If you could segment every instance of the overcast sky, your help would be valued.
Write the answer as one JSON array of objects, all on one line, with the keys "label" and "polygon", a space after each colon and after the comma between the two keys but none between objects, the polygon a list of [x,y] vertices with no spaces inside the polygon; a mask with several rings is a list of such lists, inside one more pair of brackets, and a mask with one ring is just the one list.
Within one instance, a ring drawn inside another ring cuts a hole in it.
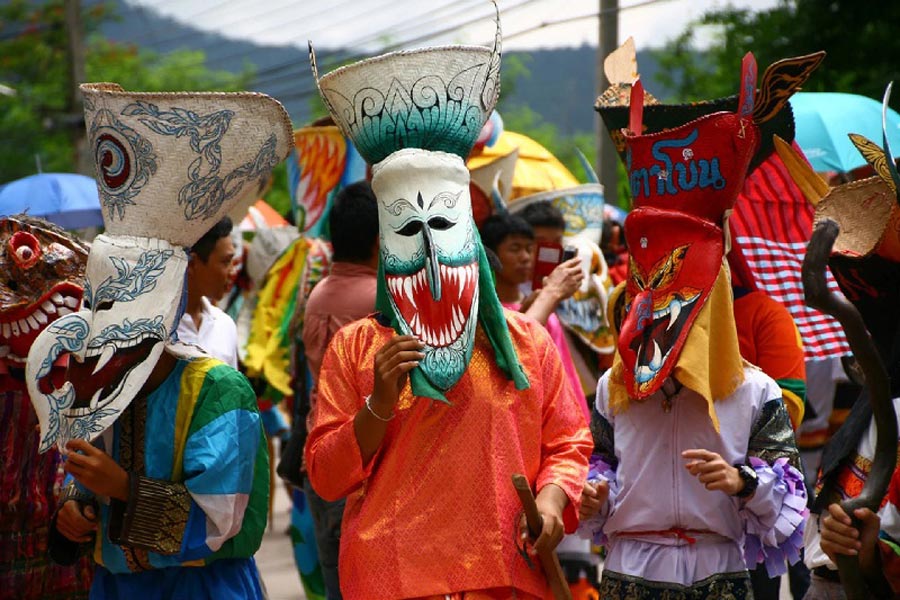
[{"label": "overcast sky", "polygon": [[[131,4],[139,4],[196,27],[263,44],[281,45],[293,43],[304,47],[309,37],[318,47],[341,46],[375,50],[387,44],[399,43],[471,20],[477,21],[458,31],[417,43],[410,43],[411,47],[444,43],[485,43],[492,38],[491,7],[487,0],[265,0],[125,0]],[[595,13],[599,10],[600,0],[499,0],[502,28],[508,38],[504,44],[505,49],[521,49],[598,44],[598,22],[595,17],[567,24],[543,28],[535,32],[519,36],[514,34],[546,22]],[[661,45],[683,31],[686,25],[709,9],[728,5],[756,10],[769,8],[777,4],[776,0],[620,0],[619,42],[633,35],[638,49]]]}]

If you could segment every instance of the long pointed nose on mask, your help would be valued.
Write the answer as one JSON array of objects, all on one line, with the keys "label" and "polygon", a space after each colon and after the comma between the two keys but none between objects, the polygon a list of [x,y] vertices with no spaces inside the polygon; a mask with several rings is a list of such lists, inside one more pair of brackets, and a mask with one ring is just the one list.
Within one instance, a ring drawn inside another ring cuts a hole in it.
[{"label": "long pointed nose on mask", "polygon": [[441,300],[441,290],[440,265],[438,262],[437,255],[430,228],[426,222],[422,228],[426,261],[425,267],[428,283],[433,298],[436,302]]}]

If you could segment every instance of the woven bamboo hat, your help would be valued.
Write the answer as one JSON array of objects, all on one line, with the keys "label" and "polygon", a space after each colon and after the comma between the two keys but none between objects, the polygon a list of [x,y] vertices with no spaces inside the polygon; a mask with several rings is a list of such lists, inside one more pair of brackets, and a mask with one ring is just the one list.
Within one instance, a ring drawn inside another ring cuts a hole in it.
[{"label": "woven bamboo hat", "polygon": [[123,235],[163,239],[175,245],[189,247],[234,207],[250,197],[256,198],[266,186],[273,168],[287,156],[293,146],[292,129],[288,115],[279,102],[266,95],[248,92],[232,93],[200,92],[152,93],[126,91],[114,83],[82,84],[88,140],[96,164],[98,185],[107,235]]}]

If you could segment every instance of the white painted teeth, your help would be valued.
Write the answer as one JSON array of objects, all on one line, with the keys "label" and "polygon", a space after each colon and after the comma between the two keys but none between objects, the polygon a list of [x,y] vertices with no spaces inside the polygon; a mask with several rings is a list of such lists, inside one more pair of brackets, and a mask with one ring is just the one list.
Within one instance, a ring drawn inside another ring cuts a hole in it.
[{"label": "white painted teeth", "polygon": [[92,375],[94,375],[100,371],[109,361],[115,353],[115,348],[112,344],[108,344],[103,347],[103,350],[97,362],[95,367],[92,372]]},{"label": "white painted teeth", "polygon": [[51,299],[55,304],[60,305],[64,304],[65,300],[63,296],[58,292],[55,292],[51,297]]},{"label": "white painted teeth", "polygon": [[652,359],[649,365],[652,370],[657,371],[661,368],[662,364],[662,355],[661,350],[657,342],[654,339],[653,343],[654,347],[654,354]]},{"label": "white painted teeth", "polygon": [[69,314],[73,312],[72,310],[64,306],[60,306],[58,310],[58,315],[63,316]]},{"label": "white painted teeth", "polygon": [[100,396],[104,389],[105,388],[101,387],[95,392],[90,401],[90,408],[96,408],[99,402]]},{"label": "white painted teeth", "polygon": [[412,303],[413,307],[417,309],[413,295],[413,288],[412,277],[407,277],[403,279],[403,292],[406,297]]},{"label": "white painted teeth", "polygon": [[12,333],[11,327],[9,323],[3,323],[0,327],[0,331],[2,331],[2,333],[3,337],[7,338],[11,337]]},{"label": "white painted teeth", "polygon": [[682,306],[680,301],[676,298],[671,301],[670,306],[670,319],[666,329],[667,331],[671,329],[677,321],[681,311]]},{"label": "white painted teeth", "polygon": [[55,314],[57,311],[56,305],[52,303],[49,299],[42,304],[42,309],[49,315]]},{"label": "white painted teeth", "polygon": [[[409,327],[413,334],[425,343],[434,347],[439,347],[449,345],[461,335],[466,323],[466,316],[458,305],[454,304],[450,309],[449,319],[441,328],[435,329],[420,320],[418,314],[414,314],[409,322]],[[386,281],[390,291],[398,300],[402,297],[407,300],[414,310],[420,311],[424,308],[417,305],[414,294],[419,294],[428,287],[428,279],[424,268],[411,275],[391,277]],[[456,267],[439,264],[439,275],[445,283],[452,283],[458,286],[458,296],[457,300],[461,300],[464,290],[468,284],[477,280],[477,274],[478,264],[473,264]]]},{"label": "white painted teeth", "polygon": [[40,325],[46,325],[49,320],[47,315],[40,309],[36,309],[33,316]]},{"label": "white painted teeth", "polygon": [[64,304],[70,308],[77,309],[79,304],[79,300],[74,297],[64,297]]},{"label": "white painted teeth", "polygon": [[10,324],[12,331],[12,336],[16,336],[20,335],[20,327],[17,320],[10,323]]}]

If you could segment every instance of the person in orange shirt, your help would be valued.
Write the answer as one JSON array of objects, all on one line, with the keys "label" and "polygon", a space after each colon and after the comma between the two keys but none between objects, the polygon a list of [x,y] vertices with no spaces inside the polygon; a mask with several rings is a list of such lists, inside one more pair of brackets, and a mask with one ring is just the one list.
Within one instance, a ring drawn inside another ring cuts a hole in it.
[{"label": "person in orange shirt", "polygon": [[792,428],[796,431],[803,419],[806,393],[806,379],[803,347],[799,332],[788,310],[780,303],[760,291],[733,286],[734,298],[734,311],[741,356],[749,362],[757,366],[778,383],[782,391],[784,403],[790,417]]},{"label": "person in orange shirt", "polygon": [[[590,434],[565,379],[556,348],[545,329],[534,320],[502,308],[492,283],[490,267],[473,220],[465,159],[499,95],[499,26],[494,48],[442,47],[392,54],[350,65],[322,77],[317,84],[334,119],[372,167],[372,187],[378,201],[380,240],[376,314],[338,330],[327,350],[319,374],[317,411],[304,453],[312,487],[326,500],[347,496],[338,566],[344,599],[391,600],[403,598],[546,598],[549,588],[532,554],[556,547],[565,530],[573,531],[592,444]],[[544,523],[531,545],[511,475],[522,473],[531,484]]]}]

